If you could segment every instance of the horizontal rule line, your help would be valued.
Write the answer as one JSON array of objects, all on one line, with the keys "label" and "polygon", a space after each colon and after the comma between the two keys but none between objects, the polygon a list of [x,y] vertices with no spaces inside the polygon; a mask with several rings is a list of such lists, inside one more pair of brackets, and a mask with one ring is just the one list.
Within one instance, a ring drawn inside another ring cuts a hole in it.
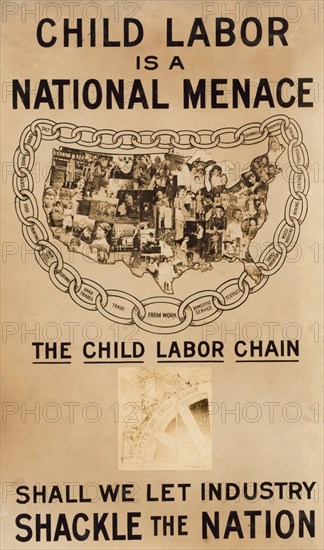
[{"label": "horizontal rule line", "polygon": [[57,364],[71,364],[71,361],[35,361],[31,364],[39,364],[43,365],[50,364],[48,365]]},{"label": "horizontal rule line", "polygon": [[254,359],[252,360],[236,360],[237,363],[252,363],[261,362],[276,363],[280,363],[284,362],[293,363],[299,362],[299,360],[280,359],[277,360],[273,359],[268,359],[270,360],[264,359]]},{"label": "horizontal rule line", "polygon": [[144,363],[144,361],[126,361],[120,360],[118,361],[84,361],[84,364],[135,364]]},{"label": "horizontal rule line", "polygon": [[159,360],[156,362],[161,363],[203,363],[224,363],[224,361],[220,360]]}]

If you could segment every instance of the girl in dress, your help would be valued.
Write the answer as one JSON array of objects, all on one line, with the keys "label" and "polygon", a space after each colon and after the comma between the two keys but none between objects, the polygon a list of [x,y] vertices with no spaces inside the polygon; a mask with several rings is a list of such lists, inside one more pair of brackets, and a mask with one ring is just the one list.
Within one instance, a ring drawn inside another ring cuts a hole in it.
[{"label": "girl in dress", "polygon": [[110,232],[111,232],[111,225],[107,223],[100,223],[96,226],[95,231],[95,237],[91,244],[99,249],[103,249],[107,251],[108,254],[110,250],[110,245],[108,241],[108,237]]},{"label": "girl in dress", "polygon": [[72,154],[70,159],[68,160],[66,170],[66,186],[71,189],[75,179],[75,155]]},{"label": "girl in dress", "polygon": [[202,219],[204,218],[204,200],[203,193],[202,189],[199,189],[197,193],[195,198],[196,204],[196,209],[197,219],[201,220]]}]

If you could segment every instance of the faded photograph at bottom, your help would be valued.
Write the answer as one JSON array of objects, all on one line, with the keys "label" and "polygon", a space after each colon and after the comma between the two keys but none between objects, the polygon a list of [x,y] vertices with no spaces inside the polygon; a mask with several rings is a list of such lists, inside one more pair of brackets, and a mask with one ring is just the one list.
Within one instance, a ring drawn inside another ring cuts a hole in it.
[{"label": "faded photograph at bottom", "polygon": [[212,468],[211,419],[209,414],[211,399],[211,376],[209,367],[169,367],[119,367],[118,378],[118,394],[120,410],[119,425],[119,470],[207,470]]}]

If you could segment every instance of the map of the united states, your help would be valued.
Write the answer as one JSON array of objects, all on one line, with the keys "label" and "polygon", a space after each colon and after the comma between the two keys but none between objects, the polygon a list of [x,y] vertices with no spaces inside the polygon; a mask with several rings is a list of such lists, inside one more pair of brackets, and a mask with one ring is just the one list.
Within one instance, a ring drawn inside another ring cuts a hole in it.
[{"label": "map of the united states", "polygon": [[53,150],[52,167],[43,193],[43,207],[54,237],[66,245],[71,252],[83,254],[100,264],[113,264],[118,261],[124,261],[136,276],[151,276],[165,293],[173,293],[172,282],[189,269],[211,271],[220,260],[227,262],[241,261],[252,278],[258,283],[260,274],[249,251],[249,245],[267,219],[267,198],[270,185],[280,170],[277,161],[284,149],[276,137],[269,137],[267,151],[253,159],[234,184],[229,184],[224,164],[203,151],[196,151],[189,156],[172,152],[165,154],[128,154],[112,155],[62,147],[58,150]]}]

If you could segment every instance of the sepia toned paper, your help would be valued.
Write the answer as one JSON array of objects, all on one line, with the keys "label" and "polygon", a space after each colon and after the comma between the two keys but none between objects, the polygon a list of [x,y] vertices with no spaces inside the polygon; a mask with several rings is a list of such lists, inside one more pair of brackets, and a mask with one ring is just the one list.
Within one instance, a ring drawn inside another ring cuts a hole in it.
[{"label": "sepia toned paper", "polygon": [[1,521],[2,548],[115,549],[321,549],[323,545],[323,515],[322,220],[323,117],[322,102],[323,3],[305,0],[290,2],[157,1],[37,2],[1,2],[2,294],[2,414]]}]

